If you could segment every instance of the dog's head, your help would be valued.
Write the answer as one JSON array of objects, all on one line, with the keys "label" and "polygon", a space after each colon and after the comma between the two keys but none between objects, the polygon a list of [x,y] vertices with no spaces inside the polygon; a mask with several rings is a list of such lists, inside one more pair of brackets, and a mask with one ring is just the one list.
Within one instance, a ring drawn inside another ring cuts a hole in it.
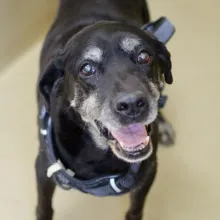
[{"label": "dog's head", "polygon": [[65,95],[70,106],[81,115],[82,120],[91,125],[90,128],[97,145],[108,144],[111,148],[116,156],[128,162],[135,162],[143,160],[149,156],[150,140],[149,132],[151,123],[156,119],[158,111],[158,101],[160,94],[160,90],[163,85],[164,79],[168,84],[172,84],[171,64],[170,55],[165,46],[151,35],[135,27],[123,24],[110,22],[101,22],[84,29],[72,37],[67,44],[64,52],[62,56],[51,61],[43,74],[39,84],[41,93],[42,93],[48,105],[50,105],[50,94],[57,81],[62,80]]}]

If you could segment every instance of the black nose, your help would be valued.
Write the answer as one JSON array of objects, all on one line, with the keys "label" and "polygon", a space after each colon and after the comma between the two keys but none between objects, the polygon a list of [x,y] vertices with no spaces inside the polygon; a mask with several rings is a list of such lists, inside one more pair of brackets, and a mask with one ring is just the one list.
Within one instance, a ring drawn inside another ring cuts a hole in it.
[{"label": "black nose", "polygon": [[137,118],[142,112],[147,110],[147,101],[143,93],[137,92],[139,93],[136,93],[126,94],[117,99],[115,104],[116,106],[116,111],[120,114],[129,117]]}]

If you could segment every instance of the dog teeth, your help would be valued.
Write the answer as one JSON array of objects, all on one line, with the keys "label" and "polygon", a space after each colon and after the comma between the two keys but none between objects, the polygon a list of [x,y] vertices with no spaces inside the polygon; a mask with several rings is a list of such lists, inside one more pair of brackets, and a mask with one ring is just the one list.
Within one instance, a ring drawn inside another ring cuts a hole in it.
[{"label": "dog teeth", "polygon": [[123,148],[124,146],[123,142],[121,142],[119,141],[120,146]]},{"label": "dog teeth", "polygon": [[139,145],[140,146],[136,149],[139,150],[143,150],[146,146],[143,144]]},{"label": "dog teeth", "polygon": [[[143,150],[148,145],[150,138],[150,136],[147,136],[143,143],[138,146],[134,147],[126,147],[123,142],[118,141],[119,144],[121,148],[122,148],[127,151],[131,152],[135,152],[141,150]],[[115,146],[116,142],[115,142],[110,143],[113,145],[114,144]]]},{"label": "dog teeth", "polygon": [[108,144],[112,147],[114,147],[116,145],[116,141],[115,140],[112,140],[108,141]]},{"label": "dog teeth", "polygon": [[133,152],[133,155],[137,156],[138,155],[141,153],[137,151],[138,152]]},{"label": "dog teeth", "polygon": [[139,148],[140,150],[141,148],[141,150],[145,148],[145,145],[143,144],[141,144]]},{"label": "dog teeth", "polygon": [[147,145],[149,143],[150,137],[151,136],[147,136],[143,143],[145,145]]},{"label": "dog teeth", "polygon": [[140,146],[134,147],[129,147],[123,148],[127,151],[132,152],[136,152],[140,150],[143,150],[146,146],[143,144],[138,145]]}]

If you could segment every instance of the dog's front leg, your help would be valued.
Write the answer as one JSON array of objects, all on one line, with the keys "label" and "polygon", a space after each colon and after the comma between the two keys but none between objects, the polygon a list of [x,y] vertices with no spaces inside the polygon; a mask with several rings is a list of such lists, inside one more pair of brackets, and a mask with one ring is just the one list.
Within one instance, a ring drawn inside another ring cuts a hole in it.
[{"label": "dog's front leg", "polygon": [[143,210],[146,197],[154,181],[156,174],[156,163],[154,163],[152,167],[152,169],[150,169],[148,173],[145,173],[142,175],[146,175],[147,179],[143,182],[135,189],[131,192],[130,197],[130,207],[126,215],[126,220],[141,220],[143,215]]},{"label": "dog's front leg", "polygon": [[38,202],[36,212],[37,220],[52,220],[53,216],[52,201],[53,194],[55,189],[55,185],[53,181],[47,177],[46,173],[47,169],[47,160],[46,156],[44,152],[40,152],[36,160],[36,174],[37,184]]}]

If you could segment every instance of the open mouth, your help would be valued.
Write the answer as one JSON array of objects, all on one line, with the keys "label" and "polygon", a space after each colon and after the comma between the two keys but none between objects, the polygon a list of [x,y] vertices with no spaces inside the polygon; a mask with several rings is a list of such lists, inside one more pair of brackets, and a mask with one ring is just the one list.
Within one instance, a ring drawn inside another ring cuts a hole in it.
[{"label": "open mouth", "polygon": [[102,123],[96,120],[96,124],[100,131],[102,135],[104,135],[108,142],[114,154],[119,158],[127,162],[139,162],[144,160],[150,157],[153,151],[152,145],[151,141],[150,136],[152,132],[152,128],[151,125],[144,125],[140,123],[134,124],[132,124],[117,130],[109,130],[105,127],[104,127]]}]

